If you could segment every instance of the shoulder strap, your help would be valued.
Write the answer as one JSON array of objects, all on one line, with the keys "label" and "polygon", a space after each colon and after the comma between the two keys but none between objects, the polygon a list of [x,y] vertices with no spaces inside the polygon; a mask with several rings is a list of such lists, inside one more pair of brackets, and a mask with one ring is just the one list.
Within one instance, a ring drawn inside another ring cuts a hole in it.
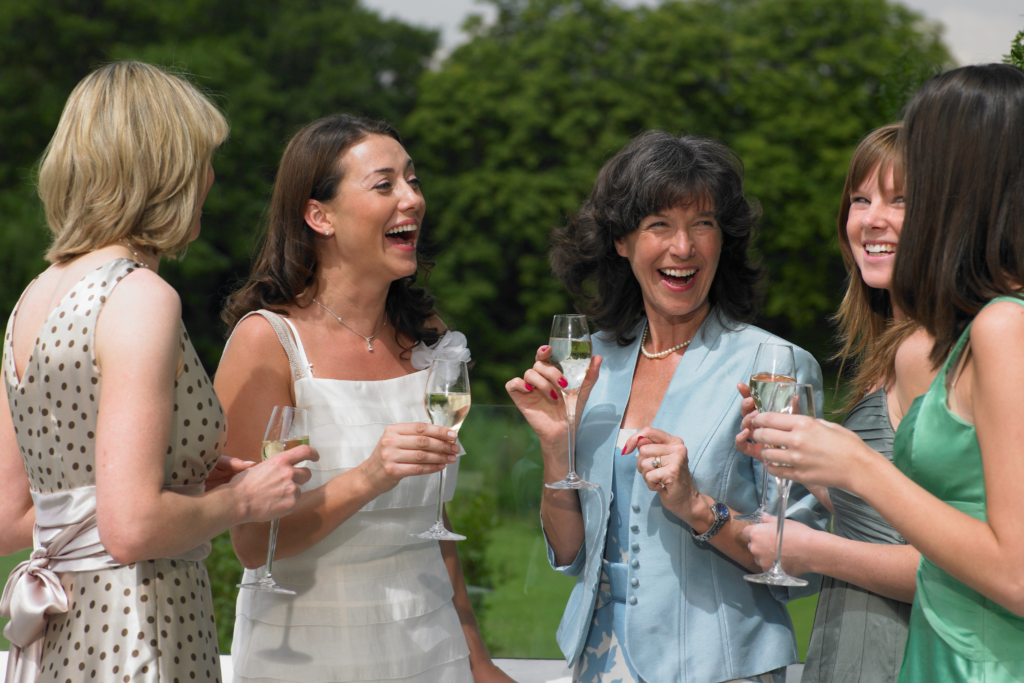
[{"label": "shoulder strap", "polygon": [[[287,356],[292,373],[294,382],[305,377],[300,359],[300,353],[295,340],[289,328],[281,317],[269,311],[261,309],[246,314],[238,323],[253,315],[259,315],[266,319],[274,330]],[[224,348],[231,342],[230,336]]]}]

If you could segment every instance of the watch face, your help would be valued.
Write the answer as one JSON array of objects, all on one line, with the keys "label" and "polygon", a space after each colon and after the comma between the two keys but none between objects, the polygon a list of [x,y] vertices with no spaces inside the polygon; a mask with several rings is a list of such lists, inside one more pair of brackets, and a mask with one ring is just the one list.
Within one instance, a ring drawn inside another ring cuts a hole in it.
[{"label": "watch face", "polygon": [[730,516],[730,511],[727,505],[723,503],[716,503],[715,510],[716,516],[722,519],[728,519]]}]

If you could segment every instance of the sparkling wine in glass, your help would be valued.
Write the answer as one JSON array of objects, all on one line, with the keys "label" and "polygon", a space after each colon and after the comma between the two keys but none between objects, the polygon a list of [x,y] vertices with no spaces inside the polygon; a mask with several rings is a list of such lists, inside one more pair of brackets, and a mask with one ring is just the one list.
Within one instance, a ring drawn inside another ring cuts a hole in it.
[{"label": "sparkling wine in glass", "polygon": [[[306,410],[287,406],[275,406],[266,430],[262,446],[262,460],[266,460],[286,450],[302,445],[309,445],[308,415]],[[251,589],[294,596],[296,592],[279,586],[272,577],[272,566],[275,552],[279,526],[279,519],[274,519],[271,523],[271,528],[266,566],[267,570],[263,577],[254,582],[238,584],[239,588]]]},{"label": "sparkling wine in glass", "polygon": [[[438,360],[433,361],[428,374],[424,400],[428,416],[433,424],[458,432],[469,411],[471,404],[471,398],[467,363],[460,361]],[[446,529],[442,520],[443,498],[446,467],[439,474],[439,491],[436,521],[428,530],[410,535],[422,539],[459,541],[467,538]]]},{"label": "sparkling wine in glass", "polygon": [[[749,383],[751,396],[758,411],[763,411],[763,402],[769,398],[774,387],[781,382],[791,383],[796,382],[795,362],[792,346],[787,344],[761,343],[756,354]],[[762,494],[760,504],[754,512],[735,517],[738,521],[761,522],[763,515],[768,513],[767,504],[767,468],[763,468],[762,481]]]},{"label": "sparkling wine in glass", "polygon": [[585,315],[555,315],[553,321],[549,344],[552,350],[550,360],[562,373],[567,383],[566,387],[562,388],[562,394],[565,401],[568,429],[568,445],[569,471],[566,477],[557,482],[545,484],[546,487],[554,489],[585,489],[598,488],[599,485],[582,479],[575,472],[576,409],[579,392],[591,362],[592,346]]},{"label": "sparkling wine in glass", "polygon": [[[781,563],[784,523],[792,481],[781,477],[776,477],[780,495],[777,525],[777,550],[775,560],[771,568],[764,573],[747,575],[743,578],[752,582],[781,586],[806,586],[809,582],[787,574],[781,567]],[[765,405],[765,411],[799,415],[815,416],[813,388],[810,384],[790,383],[776,383]]]}]

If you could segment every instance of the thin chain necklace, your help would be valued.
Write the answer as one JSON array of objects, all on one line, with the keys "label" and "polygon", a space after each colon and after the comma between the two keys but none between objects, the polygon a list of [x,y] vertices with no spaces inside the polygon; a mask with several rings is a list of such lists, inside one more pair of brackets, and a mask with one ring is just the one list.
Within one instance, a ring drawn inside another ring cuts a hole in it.
[{"label": "thin chain necklace", "polygon": [[118,237],[118,242],[125,246],[129,251],[131,251],[135,258],[137,263],[143,267],[148,269],[149,267],[141,258],[135,248],[128,242]]},{"label": "thin chain necklace", "polygon": [[687,341],[660,352],[656,353],[650,353],[645,349],[645,345],[648,335],[649,325],[645,325],[645,329],[643,335],[640,348],[643,354],[646,358],[654,360],[663,358],[676,351],[687,347],[693,340],[693,338]]},{"label": "thin chain necklace", "polygon": [[374,349],[371,342],[384,328],[388,324],[387,316],[380,329],[372,335],[368,337],[363,336],[357,331],[346,323],[332,311],[314,298],[311,300],[318,305],[335,318],[340,323],[351,331],[365,340],[367,344],[368,351],[372,352]]}]

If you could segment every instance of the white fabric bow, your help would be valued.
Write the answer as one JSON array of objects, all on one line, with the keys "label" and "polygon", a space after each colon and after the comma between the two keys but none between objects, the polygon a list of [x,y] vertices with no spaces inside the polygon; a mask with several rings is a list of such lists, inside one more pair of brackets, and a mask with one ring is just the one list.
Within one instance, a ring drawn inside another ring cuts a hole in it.
[{"label": "white fabric bow", "polygon": [[423,370],[428,369],[434,360],[443,360],[469,362],[471,358],[466,336],[460,332],[447,330],[432,348],[421,342],[414,347],[411,357],[411,363],[416,370]]}]

